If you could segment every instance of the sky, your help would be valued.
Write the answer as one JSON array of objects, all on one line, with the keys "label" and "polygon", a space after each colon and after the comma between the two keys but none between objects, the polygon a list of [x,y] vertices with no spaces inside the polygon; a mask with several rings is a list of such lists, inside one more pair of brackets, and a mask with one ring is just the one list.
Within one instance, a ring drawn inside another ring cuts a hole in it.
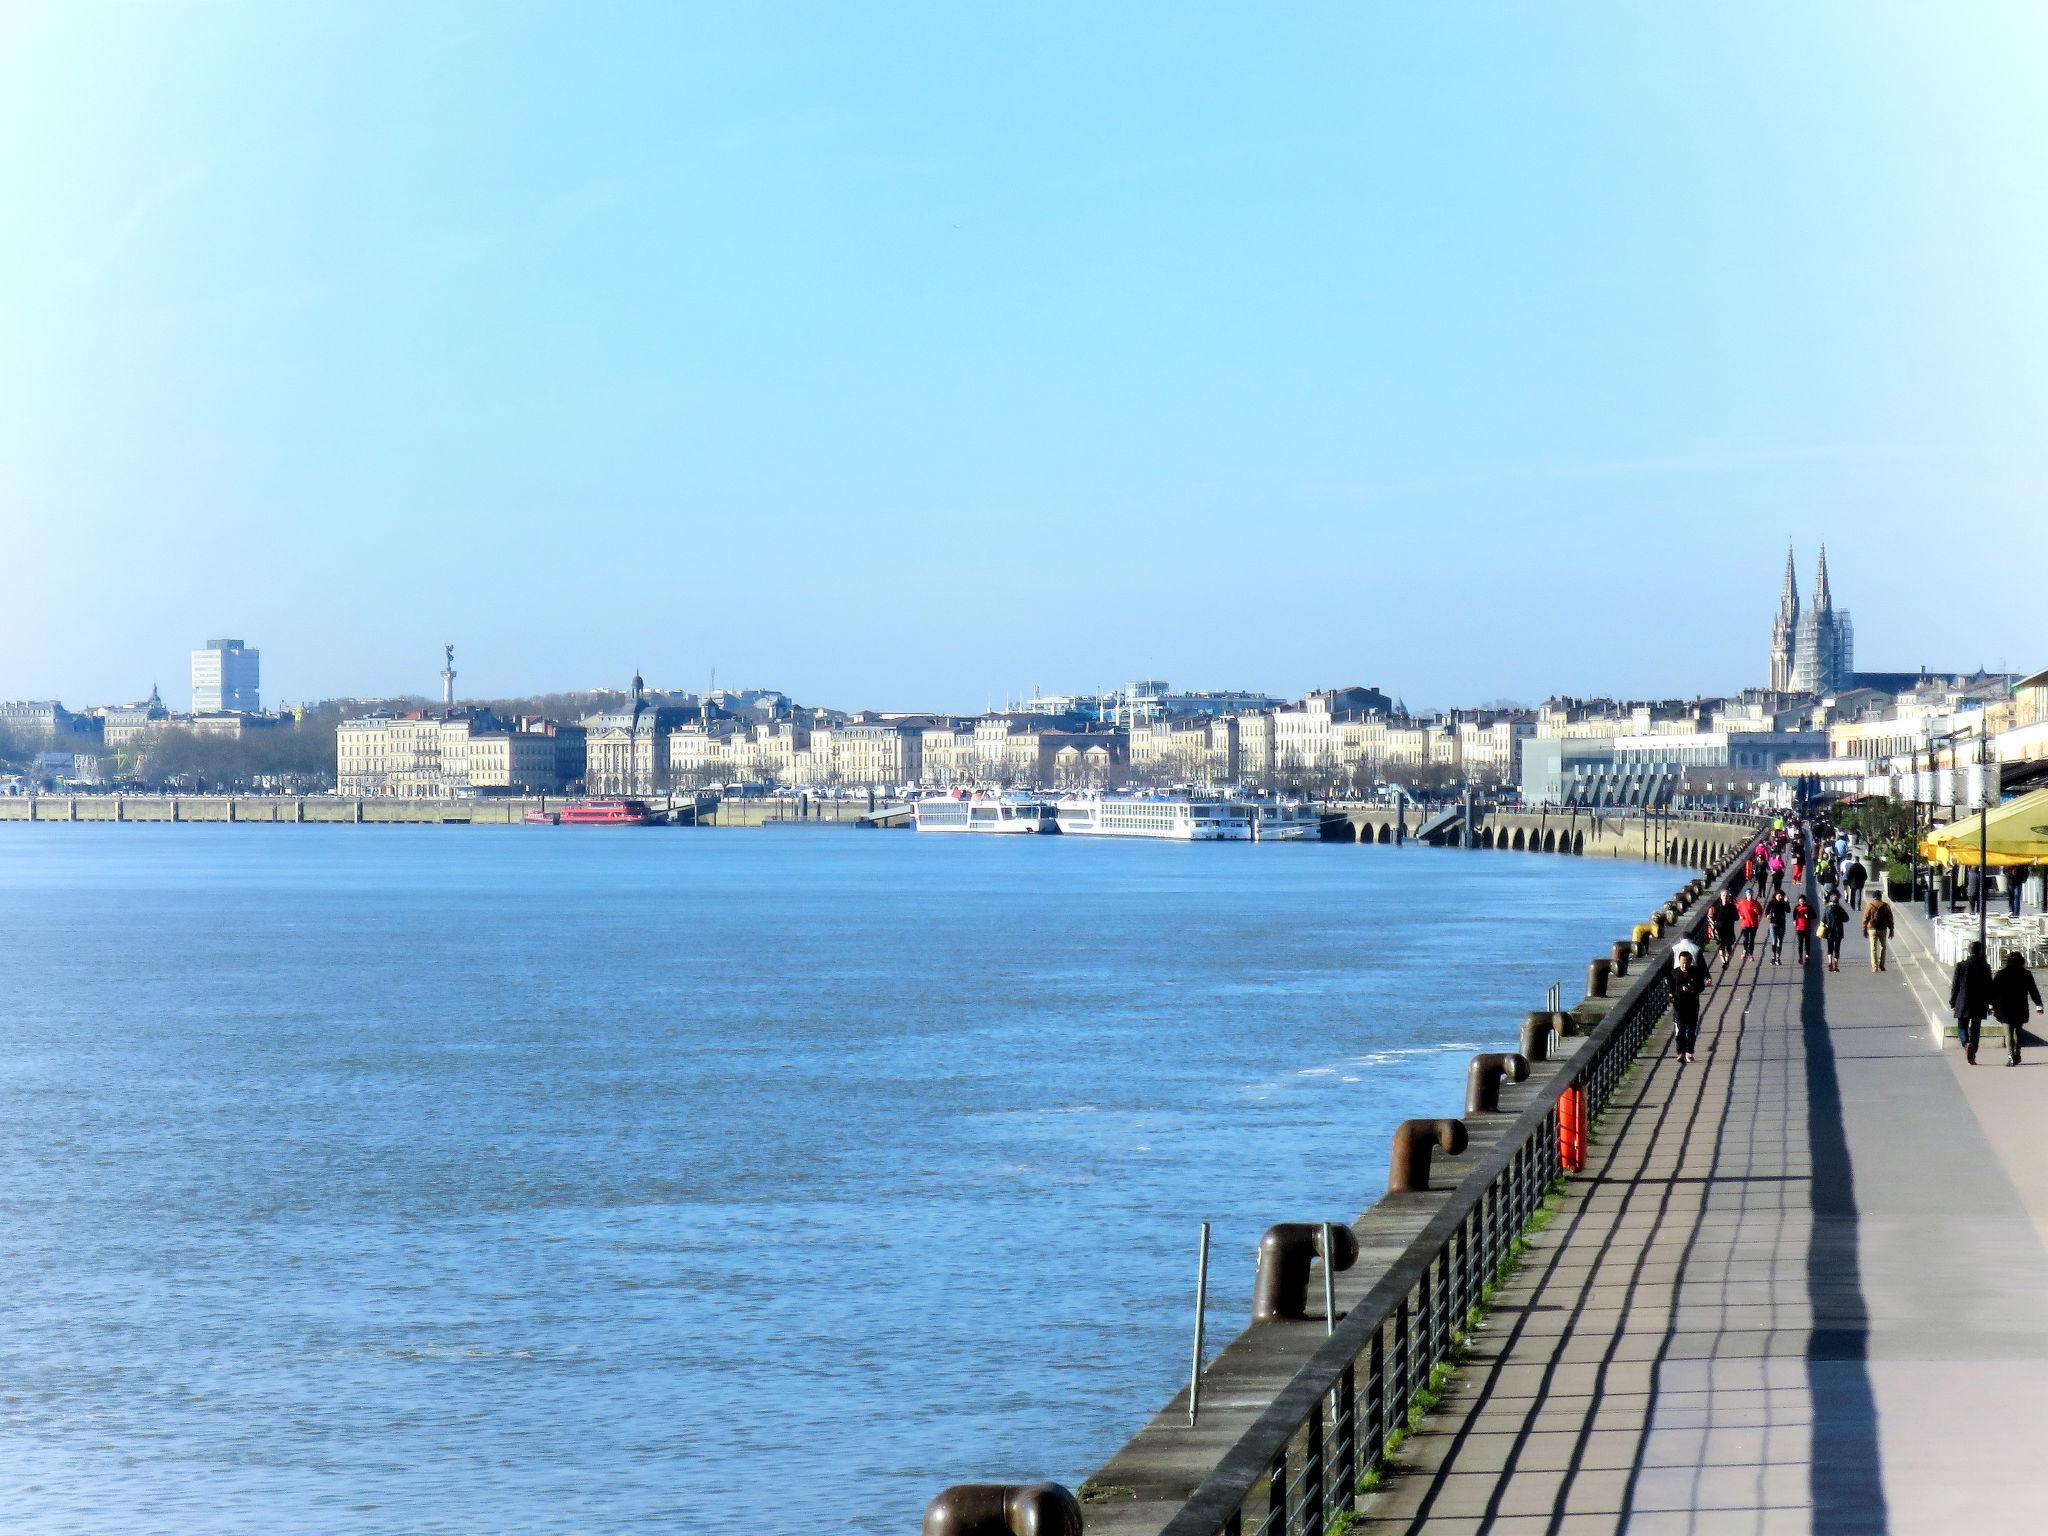
[{"label": "sky", "polygon": [[265,701],[435,692],[444,641],[473,697],[626,684],[778,686],[808,704],[953,710],[1154,676],[1188,689],[1380,685],[1417,708],[1564,693],[1664,696],[1759,685],[1788,540],[1807,586],[1821,541],[1865,669],[2048,665],[2048,95],[2048,6],[1987,4],[1439,5],[1118,3],[208,3],[0,0],[0,697],[187,702],[189,649],[224,634],[262,649]]}]

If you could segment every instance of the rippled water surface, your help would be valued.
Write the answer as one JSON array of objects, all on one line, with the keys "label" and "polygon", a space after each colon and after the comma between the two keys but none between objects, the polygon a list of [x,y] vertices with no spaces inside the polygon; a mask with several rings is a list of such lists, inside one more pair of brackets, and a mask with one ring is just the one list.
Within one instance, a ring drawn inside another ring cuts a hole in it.
[{"label": "rippled water surface", "polygon": [[1234,1332],[1248,1307],[1253,1243],[1274,1219],[1348,1219],[1381,1187],[1392,1122],[1457,1109],[1466,1053],[1510,1041],[1520,1013],[1678,883],[1676,871],[1544,856],[1329,846],[1213,847],[797,829],[756,831],[4,825],[0,846],[0,1527],[73,1532],[913,1531],[925,1500],[948,1481],[1083,1476],[1171,1396],[1185,1367],[1197,1223],[1215,1223],[1212,1339]]}]

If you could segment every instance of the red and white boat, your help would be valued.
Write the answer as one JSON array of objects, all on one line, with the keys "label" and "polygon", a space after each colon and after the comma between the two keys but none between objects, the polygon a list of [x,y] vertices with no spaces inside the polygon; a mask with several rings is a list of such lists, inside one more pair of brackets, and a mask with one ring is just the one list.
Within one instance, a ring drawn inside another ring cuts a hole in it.
[{"label": "red and white boat", "polygon": [[567,805],[558,812],[530,812],[526,819],[530,821],[540,818],[565,826],[645,826],[655,824],[655,814],[647,802],[636,799],[617,798],[588,800]]}]

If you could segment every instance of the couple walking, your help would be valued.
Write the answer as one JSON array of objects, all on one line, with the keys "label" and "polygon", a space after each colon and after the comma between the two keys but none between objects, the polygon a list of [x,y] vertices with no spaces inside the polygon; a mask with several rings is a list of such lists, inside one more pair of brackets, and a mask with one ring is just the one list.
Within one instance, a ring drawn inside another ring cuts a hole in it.
[{"label": "couple walking", "polygon": [[1971,941],[1968,955],[1953,970],[1949,1002],[1970,1065],[1975,1065],[1985,1017],[1995,1017],[2006,1029],[2009,1065],[2020,1064],[2023,1027],[2029,1016],[2029,1004],[2038,1015],[2042,1010],[2042,995],[2020,952],[2008,952],[1996,974],[1990,969],[1982,941]]}]

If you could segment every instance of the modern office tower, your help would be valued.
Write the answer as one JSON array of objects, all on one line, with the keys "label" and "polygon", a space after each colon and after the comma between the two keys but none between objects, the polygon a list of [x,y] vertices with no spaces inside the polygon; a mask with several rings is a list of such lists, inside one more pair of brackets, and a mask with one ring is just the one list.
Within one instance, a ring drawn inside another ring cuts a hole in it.
[{"label": "modern office tower", "polygon": [[192,709],[194,713],[243,712],[260,712],[259,651],[246,647],[240,639],[215,639],[191,653]]}]

